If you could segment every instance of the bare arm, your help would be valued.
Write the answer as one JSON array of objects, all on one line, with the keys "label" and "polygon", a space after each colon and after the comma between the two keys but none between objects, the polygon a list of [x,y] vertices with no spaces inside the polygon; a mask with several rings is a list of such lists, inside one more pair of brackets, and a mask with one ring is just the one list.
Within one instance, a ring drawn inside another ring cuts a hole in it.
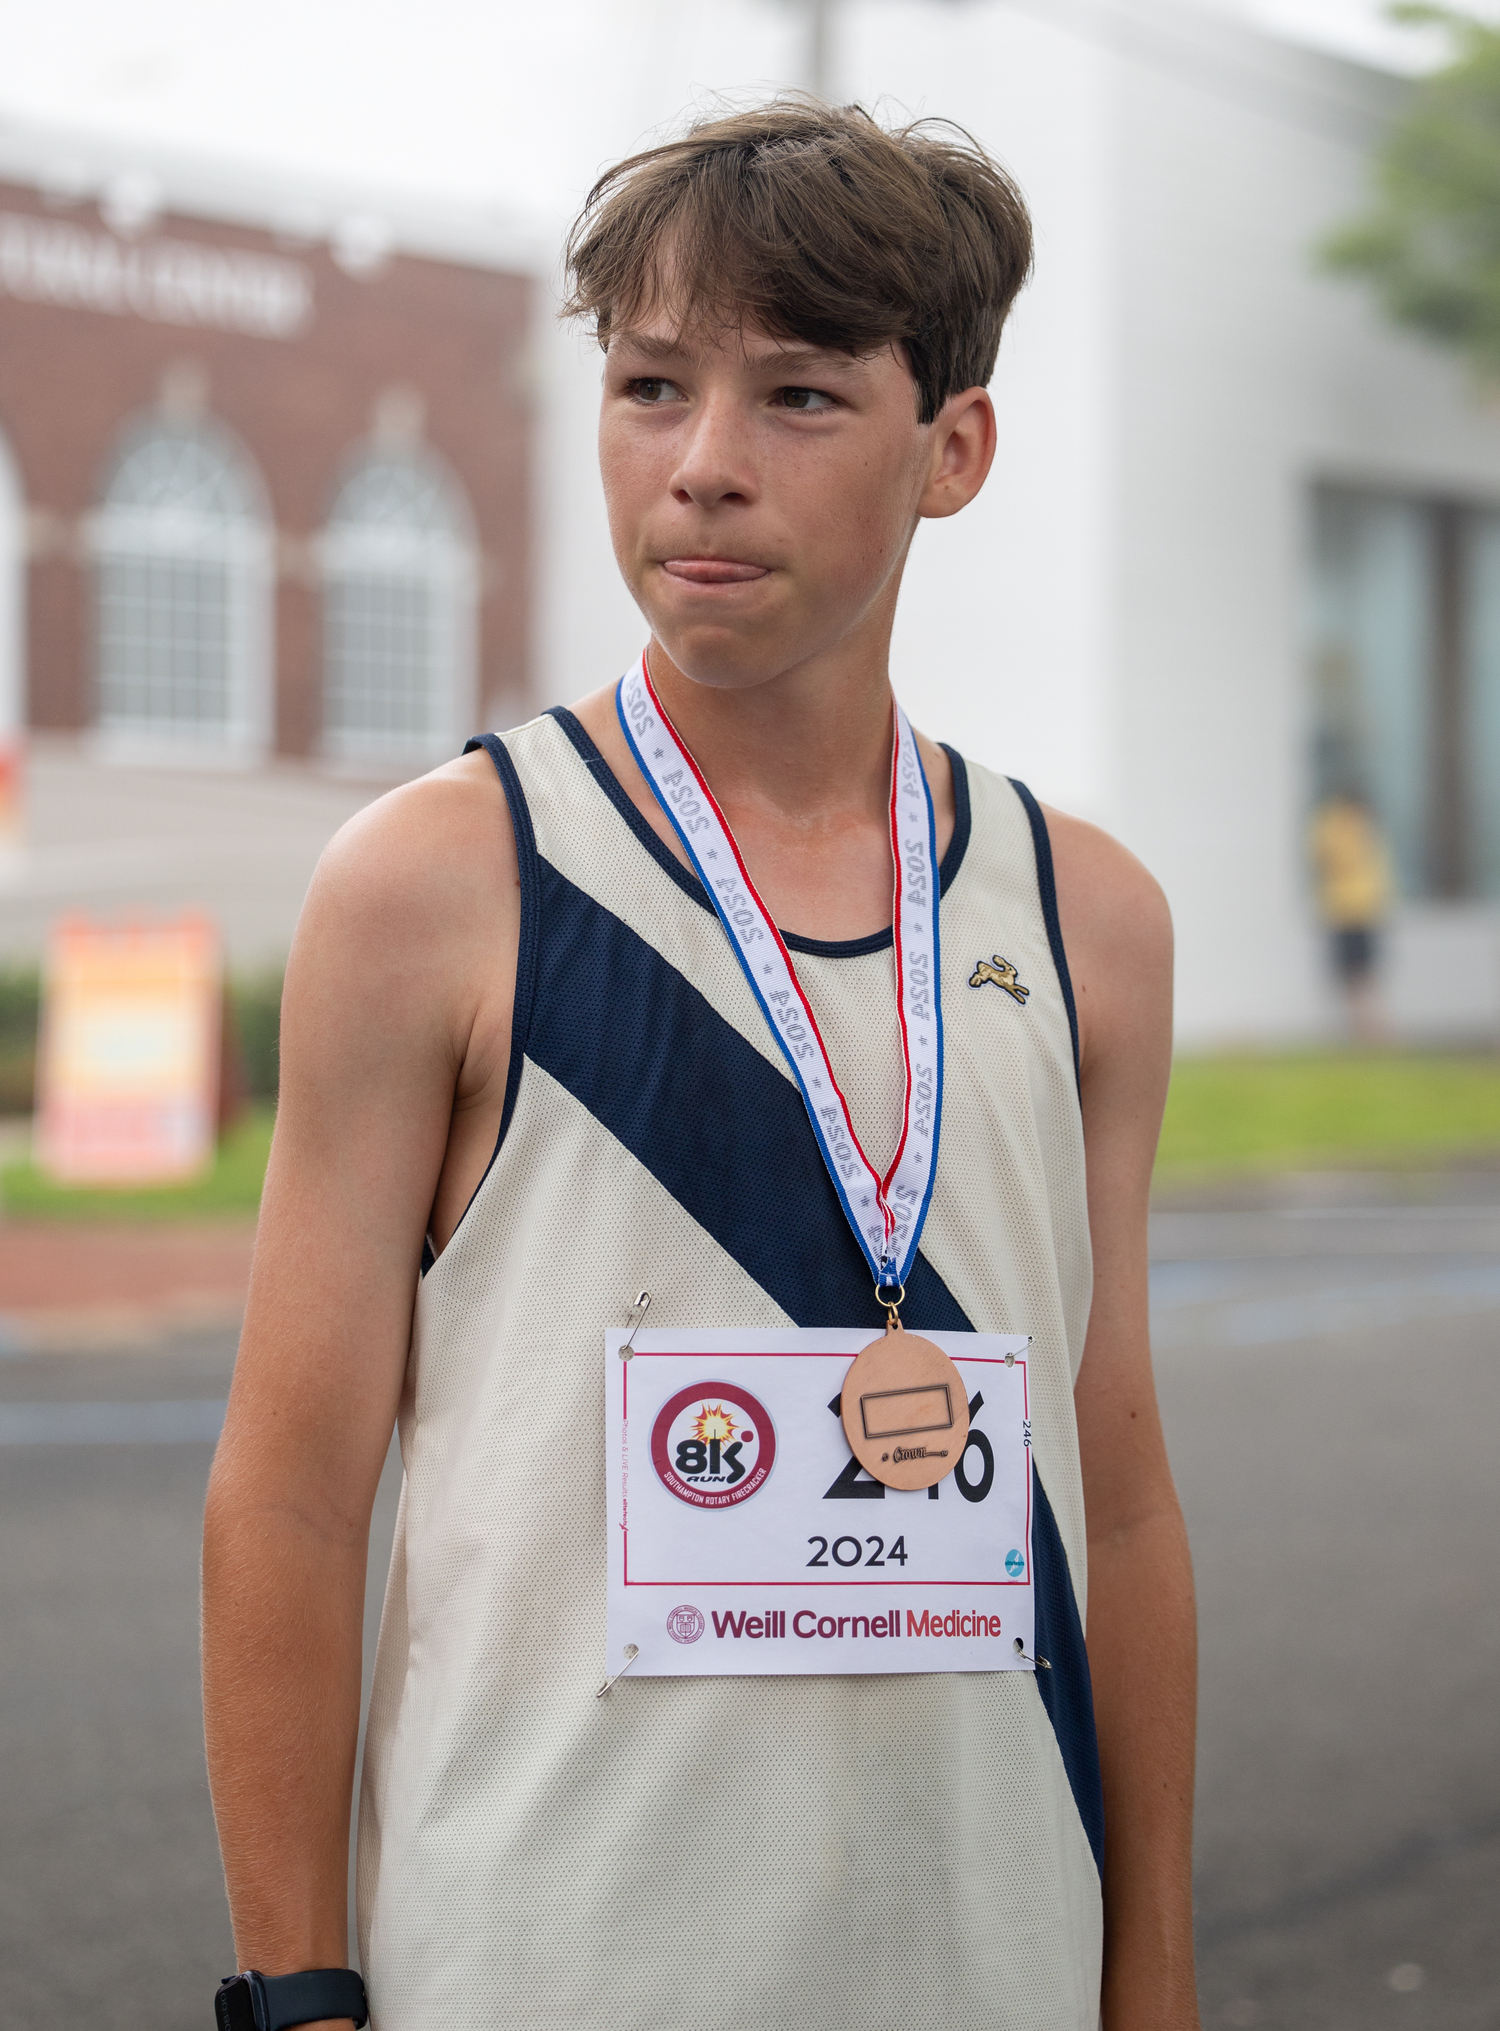
[{"label": "bare arm", "polygon": [[489,758],[478,754],[381,801],[343,830],[321,862],[294,943],[283,1002],[280,1100],[241,1346],[206,1508],[203,1577],[205,1718],[210,1776],[239,1963],[272,1974],[346,1963],[347,1841],[360,1695],[362,1613],[369,1518],[403,1380],[424,1234],[445,1241],[483,1170],[497,1132],[507,1063],[520,908],[514,842]]},{"label": "bare arm", "polygon": [[1106,1801],[1104,2031],[1189,2031],[1198,2024],[1192,1949],[1191,1851],[1196,1703],[1196,1625],[1190,1557],[1160,1425],[1149,1352],[1147,1222],[1150,1181],[1171,1064],[1171,926],[1163,896],[1140,864],[1098,830],[1050,812],[1062,922],[1079,1009],[1083,1114],[1095,1280],[1090,1327],[1075,1395],[1087,1516],[1089,1567],[1088,1640]]}]

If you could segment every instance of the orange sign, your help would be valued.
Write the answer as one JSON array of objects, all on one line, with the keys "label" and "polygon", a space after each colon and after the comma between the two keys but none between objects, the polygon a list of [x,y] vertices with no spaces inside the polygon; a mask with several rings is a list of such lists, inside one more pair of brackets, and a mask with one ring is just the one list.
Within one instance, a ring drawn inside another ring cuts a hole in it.
[{"label": "orange sign", "polygon": [[193,1177],[211,1162],[215,1147],[222,996],[222,955],[217,929],[208,918],[195,914],[164,922],[107,924],[72,915],[56,922],[48,950],[39,1074],[37,1163],[60,1182],[104,1184],[166,1183]]},{"label": "orange sign", "polygon": [[23,837],[23,804],[24,752],[20,735],[0,729],[0,857],[19,854]]}]

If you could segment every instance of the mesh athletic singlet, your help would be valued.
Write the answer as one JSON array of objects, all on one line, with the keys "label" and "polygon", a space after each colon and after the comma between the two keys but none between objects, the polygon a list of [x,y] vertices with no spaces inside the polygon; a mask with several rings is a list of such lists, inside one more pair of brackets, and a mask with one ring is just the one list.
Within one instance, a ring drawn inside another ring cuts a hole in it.
[{"label": "mesh athletic singlet", "polygon": [[[644,824],[576,719],[556,711],[486,746],[501,776],[518,840],[523,898],[512,1061],[499,1149],[455,1236],[422,1281],[399,1427],[406,1476],[384,1613],[364,1768],[359,1859],[360,1942],[377,2031],[1097,2031],[1100,1966],[1102,1810],[1083,1629],[1084,1519],[1072,1396],[1092,1290],[1073,1014],[1042,815],[1024,788],[953,758],[958,823],[941,871],[945,1097],[936,1185],[903,1316],[908,1327],[1032,1333],[1036,1650],[1050,1672],[622,1680],[601,1700],[606,1595],[602,1334],[649,1288],[652,1327],[881,1325],[868,1271],[838,1204],[793,1082],[702,889]],[[838,945],[788,938],[863,1140],[880,1162],[894,1145],[901,1075],[888,934]],[[1015,964],[1027,1002],[969,976],[997,953]],[[761,1185],[772,1149],[789,1187],[769,1205]]]}]

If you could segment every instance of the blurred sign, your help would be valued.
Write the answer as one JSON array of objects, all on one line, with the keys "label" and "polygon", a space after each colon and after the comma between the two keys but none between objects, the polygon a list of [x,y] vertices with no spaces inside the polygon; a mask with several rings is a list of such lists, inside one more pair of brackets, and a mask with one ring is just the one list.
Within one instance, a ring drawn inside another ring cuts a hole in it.
[{"label": "blurred sign", "polygon": [[23,845],[24,807],[24,750],[21,734],[0,729],[0,864],[19,858]]},{"label": "blurred sign", "polygon": [[132,244],[70,223],[0,212],[0,292],[24,300],[145,318],[179,325],[216,327],[263,337],[290,338],[306,326],[313,312],[312,274],[300,264],[279,257],[162,238]]},{"label": "blurred sign", "polygon": [[124,1183],[170,1182],[194,1176],[210,1163],[215,1147],[222,997],[222,957],[218,931],[209,918],[197,914],[150,924],[106,924],[75,916],[58,920],[51,937],[45,973],[36,1160],[51,1176],[65,1182]]}]

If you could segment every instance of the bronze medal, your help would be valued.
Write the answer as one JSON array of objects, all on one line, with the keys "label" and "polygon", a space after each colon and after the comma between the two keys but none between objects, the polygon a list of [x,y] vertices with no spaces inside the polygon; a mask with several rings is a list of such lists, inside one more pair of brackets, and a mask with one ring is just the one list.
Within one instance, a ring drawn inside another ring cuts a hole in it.
[{"label": "bronze medal", "polygon": [[885,1333],[860,1351],[845,1377],[841,1398],[841,1420],[850,1449],[869,1474],[891,1488],[908,1491],[934,1486],[957,1465],[967,1442],[969,1418],[964,1384],[949,1356],[933,1342],[904,1330],[894,1316]]}]

